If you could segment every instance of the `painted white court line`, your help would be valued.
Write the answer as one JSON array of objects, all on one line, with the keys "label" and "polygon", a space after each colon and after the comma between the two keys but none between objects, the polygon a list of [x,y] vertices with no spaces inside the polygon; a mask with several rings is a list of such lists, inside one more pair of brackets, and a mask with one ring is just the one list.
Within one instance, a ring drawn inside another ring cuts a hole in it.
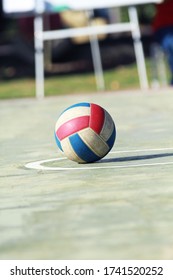
[{"label": "painted white court line", "polygon": [[[52,167],[44,166],[43,164],[51,162],[68,160],[68,159],[64,157],[59,157],[61,158],[55,158],[33,162],[27,163],[25,166],[26,168],[31,169],[41,170],[50,171],[54,171],[81,170],[85,170],[104,169],[110,169],[127,168],[142,167],[153,166],[168,165],[172,165],[173,163],[173,161],[169,162],[163,162],[147,163],[133,164],[113,165],[107,165],[105,166],[101,165],[101,161],[99,165],[99,162],[98,161],[99,166],[92,166],[92,164],[88,165],[82,164],[78,165],[78,167]],[[158,148],[156,149],[147,149],[139,150],[119,151],[112,151],[110,152],[111,154],[128,153],[150,152],[160,151],[165,152],[163,151],[168,151],[173,150],[173,148]]]},{"label": "painted white court line", "polygon": [[147,149],[142,149],[126,150],[120,151],[122,150],[118,151],[112,151],[109,153],[129,153],[144,152],[151,152],[160,151],[164,152],[165,151],[169,151],[173,150],[173,147],[168,147],[170,148],[161,148]]}]

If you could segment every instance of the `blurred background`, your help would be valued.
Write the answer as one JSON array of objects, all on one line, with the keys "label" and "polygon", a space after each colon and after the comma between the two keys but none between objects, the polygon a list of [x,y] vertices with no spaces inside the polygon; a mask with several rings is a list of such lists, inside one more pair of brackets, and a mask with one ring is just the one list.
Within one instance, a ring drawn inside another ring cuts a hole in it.
[{"label": "blurred background", "polygon": [[[35,71],[33,21],[33,16],[13,17],[4,15],[2,7],[2,0],[0,0],[0,97],[4,98],[10,95],[11,90],[6,88],[4,82],[20,81],[26,79],[30,86],[30,91],[23,90],[21,83],[13,84],[13,90],[11,97],[30,96],[34,96],[34,83]],[[73,84],[70,86],[71,92],[84,91],[95,91],[95,83],[93,75],[93,65],[89,40],[86,36],[76,38],[48,41],[44,42],[45,75],[46,95],[52,95],[57,94],[56,86],[59,88],[58,94],[68,92],[69,88],[63,87],[65,78],[73,78]],[[98,36],[102,62],[106,84],[106,90],[113,90],[139,87],[136,66],[133,42],[130,33],[118,33]],[[155,7],[152,3],[147,5],[141,5],[137,7],[140,24],[142,39],[146,60],[148,74],[150,79],[154,79],[151,65],[153,40],[152,35],[151,25],[155,12]],[[44,30],[52,30],[73,27],[87,26],[87,19],[84,12],[76,11],[63,11],[58,13],[44,15]],[[128,21],[128,14],[126,6],[121,8],[116,8],[95,10],[91,20],[92,24],[102,25],[106,23],[123,22]],[[84,81],[78,86],[78,82],[74,79],[78,79],[79,75],[84,77]],[[81,86],[86,83],[85,79],[88,79],[87,88]],[[131,79],[129,79],[129,70],[131,74]]]}]

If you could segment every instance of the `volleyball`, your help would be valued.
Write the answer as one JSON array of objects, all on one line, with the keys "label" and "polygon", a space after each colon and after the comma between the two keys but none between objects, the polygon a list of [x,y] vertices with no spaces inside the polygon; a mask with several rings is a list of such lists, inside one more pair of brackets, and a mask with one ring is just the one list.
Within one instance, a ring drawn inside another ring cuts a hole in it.
[{"label": "volleyball", "polygon": [[55,138],[57,145],[61,152],[63,152],[66,157],[71,160],[80,163],[91,163],[99,160],[109,153],[113,146],[115,141],[116,135],[116,129],[115,124],[110,114],[103,108],[97,104],[84,102],[85,103],[78,103],[71,106],[64,110],[60,115],[55,125]]}]

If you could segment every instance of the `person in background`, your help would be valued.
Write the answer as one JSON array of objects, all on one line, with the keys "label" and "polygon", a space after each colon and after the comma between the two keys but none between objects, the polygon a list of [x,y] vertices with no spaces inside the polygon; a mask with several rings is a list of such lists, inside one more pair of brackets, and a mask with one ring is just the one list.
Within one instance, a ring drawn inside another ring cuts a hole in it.
[{"label": "person in background", "polygon": [[165,0],[160,4],[156,5],[156,13],[152,24],[154,35],[155,40],[160,44],[164,51],[166,55],[171,73],[171,85],[173,85],[173,0]]}]

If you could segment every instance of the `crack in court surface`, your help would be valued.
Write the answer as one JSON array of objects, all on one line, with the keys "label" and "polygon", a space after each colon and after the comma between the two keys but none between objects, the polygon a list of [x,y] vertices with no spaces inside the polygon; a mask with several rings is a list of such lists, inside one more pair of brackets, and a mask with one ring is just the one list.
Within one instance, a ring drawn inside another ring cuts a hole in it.
[{"label": "crack in court surface", "polygon": [[[63,157],[41,160],[38,161],[27,163],[24,168],[31,169],[41,170],[48,171],[52,171],[83,170],[106,169],[130,168],[139,167],[145,167],[165,165],[173,165],[173,161],[171,161],[173,154],[173,148],[158,148],[156,149],[130,150],[118,151],[112,151],[104,158],[94,163],[86,164],[78,164],[69,160],[65,157]],[[116,154],[116,157],[109,157]]]}]

